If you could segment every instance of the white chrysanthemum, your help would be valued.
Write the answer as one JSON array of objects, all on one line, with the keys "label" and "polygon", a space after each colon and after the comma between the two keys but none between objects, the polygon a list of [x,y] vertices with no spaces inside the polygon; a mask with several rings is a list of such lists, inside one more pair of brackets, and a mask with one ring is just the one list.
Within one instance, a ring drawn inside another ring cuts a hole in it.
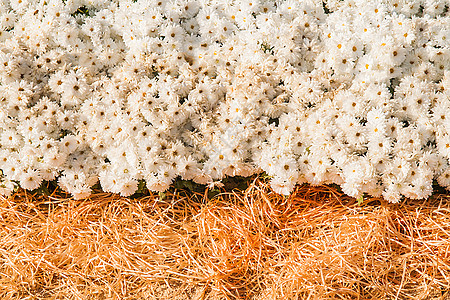
[{"label": "white chrysanthemum", "polygon": [[151,175],[147,177],[146,178],[146,185],[149,190],[159,192],[163,192],[167,190],[172,182],[170,181],[165,180],[161,180],[161,178],[155,175]]},{"label": "white chrysanthemum", "polygon": [[92,190],[91,187],[85,184],[81,184],[83,185],[77,185],[72,188],[68,190],[73,196],[75,200],[79,200],[88,198],[91,194]]},{"label": "white chrysanthemum", "polygon": [[16,185],[11,181],[6,179],[0,178],[0,195],[2,196],[9,197],[12,193],[13,192]]},{"label": "white chrysanthemum", "polygon": [[291,193],[297,182],[297,178],[292,177],[291,181],[290,178],[287,179],[283,177],[275,176],[270,181],[270,185],[273,190],[277,193],[284,195],[288,195]]},{"label": "white chrysanthemum", "polygon": [[398,203],[401,199],[402,196],[401,195],[399,189],[391,185],[382,192],[382,196],[388,201],[392,203]]},{"label": "white chrysanthemum", "polygon": [[57,150],[59,149],[53,148],[45,151],[43,158],[44,161],[47,166],[52,168],[56,168],[61,167],[64,163],[67,157],[67,153],[62,152],[62,153]]},{"label": "white chrysanthemum", "polygon": [[20,176],[20,186],[25,189],[29,190],[33,190],[37,189],[40,185],[42,181],[42,178],[38,171],[31,169],[26,169]]},{"label": "white chrysanthemum", "polygon": [[121,196],[126,197],[130,196],[136,192],[138,188],[138,181],[134,179],[130,179],[130,180],[125,181],[121,187],[120,191],[119,192]]},{"label": "white chrysanthemum", "polygon": [[448,169],[442,173],[437,179],[438,184],[448,189],[450,188],[450,169]]},{"label": "white chrysanthemum", "polygon": [[362,195],[362,184],[359,182],[352,181],[348,182],[344,182],[341,186],[343,192],[352,197],[354,197],[356,198]]}]

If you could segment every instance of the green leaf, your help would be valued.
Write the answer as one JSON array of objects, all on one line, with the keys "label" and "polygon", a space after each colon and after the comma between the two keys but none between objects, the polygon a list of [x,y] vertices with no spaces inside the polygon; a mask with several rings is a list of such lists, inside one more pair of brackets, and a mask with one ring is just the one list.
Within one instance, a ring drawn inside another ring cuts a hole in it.
[{"label": "green leaf", "polygon": [[80,16],[89,16],[89,10],[86,6],[82,6],[78,8],[75,12],[70,15],[75,18],[75,17]]},{"label": "green leaf", "polygon": [[272,178],[273,177],[269,175],[265,172],[263,172],[260,176],[260,178],[264,179],[262,180],[267,180]]},{"label": "green leaf", "polygon": [[274,46],[271,47],[270,45],[265,42],[262,42],[260,47],[263,52],[265,53],[269,53],[273,55],[275,53],[273,52]]},{"label": "green leaf", "polygon": [[356,199],[358,203],[358,205],[362,205],[364,198],[362,194],[361,196],[360,196]]},{"label": "green leaf", "polygon": [[20,185],[19,181],[13,181],[14,185],[13,193],[16,193],[19,189]]},{"label": "green leaf", "polygon": [[220,194],[220,190],[219,190],[215,188],[209,191],[208,192],[208,199],[212,199],[218,195]]},{"label": "green leaf", "polygon": [[161,201],[166,199],[166,193],[164,192],[158,192],[159,197]]},{"label": "green leaf", "polygon": [[136,193],[140,194],[144,193],[146,187],[146,183],[145,180],[139,180],[138,189],[136,192]]}]

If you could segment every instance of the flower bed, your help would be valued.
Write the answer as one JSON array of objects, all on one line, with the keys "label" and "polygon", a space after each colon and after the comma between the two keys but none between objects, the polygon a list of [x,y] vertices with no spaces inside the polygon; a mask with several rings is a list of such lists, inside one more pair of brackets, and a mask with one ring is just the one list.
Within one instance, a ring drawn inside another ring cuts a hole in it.
[{"label": "flower bed", "polygon": [[77,199],[88,197],[92,187],[99,181],[103,190],[129,196],[137,191],[140,182],[144,182],[149,190],[164,191],[178,178],[215,186],[226,176],[247,176],[264,171],[271,179],[271,186],[278,193],[289,194],[297,183],[338,184],[347,195],[358,197],[365,193],[397,203],[403,196],[420,199],[431,196],[434,179],[443,187],[450,187],[450,122],[450,13],[447,1],[239,1],[233,4],[229,1],[53,1],[3,0],[0,5],[0,194],[9,195],[17,185],[29,190],[37,189],[43,181],[57,180],[58,185]]}]

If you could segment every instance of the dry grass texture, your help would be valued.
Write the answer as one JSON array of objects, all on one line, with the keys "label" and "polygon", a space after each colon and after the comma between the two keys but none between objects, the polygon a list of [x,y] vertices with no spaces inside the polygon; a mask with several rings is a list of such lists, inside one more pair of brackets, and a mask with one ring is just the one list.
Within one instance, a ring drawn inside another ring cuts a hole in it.
[{"label": "dry grass texture", "polygon": [[361,206],[330,187],[300,186],[289,199],[272,193],[265,183],[256,178],[245,192],[226,193],[209,201],[204,195],[194,194],[188,197],[177,193],[171,194],[163,201],[156,195],[133,200],[99,192],[86,201],[75,201],[56,195],[35,197],[22,191],[8,199],[0,199],[0,299],[359,299],[450,299],[450,204],[446,195],[436,196],[427,201],[408,201],[399,205],[388,204],[377,199],[365,200]]}]

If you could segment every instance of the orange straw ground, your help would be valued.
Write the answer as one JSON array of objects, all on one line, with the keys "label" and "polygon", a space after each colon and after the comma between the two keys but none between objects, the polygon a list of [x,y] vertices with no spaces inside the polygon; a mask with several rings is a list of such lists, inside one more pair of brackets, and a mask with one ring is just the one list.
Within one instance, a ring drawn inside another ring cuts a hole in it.
[{"label": "orange straw ground", "polygon": [[201,193],[173,190],[162,200],[158,194],[129,199],[98,191],[88,200],[76,201],[57,190],[50,196],[34,195],[22,190],[7,199],[0,198],[0,299],[450,299],[450,203],[446,194],[436,194],[427,201],[405,201],[400,204],[391,204],[379,199],[365,199],[361,205],[332,187],[305,185],[298,187],[293,195],[285,197],[273,193],[263,179],[255,178],[245,191],[228,191],[208,199],[208,191]]}]

